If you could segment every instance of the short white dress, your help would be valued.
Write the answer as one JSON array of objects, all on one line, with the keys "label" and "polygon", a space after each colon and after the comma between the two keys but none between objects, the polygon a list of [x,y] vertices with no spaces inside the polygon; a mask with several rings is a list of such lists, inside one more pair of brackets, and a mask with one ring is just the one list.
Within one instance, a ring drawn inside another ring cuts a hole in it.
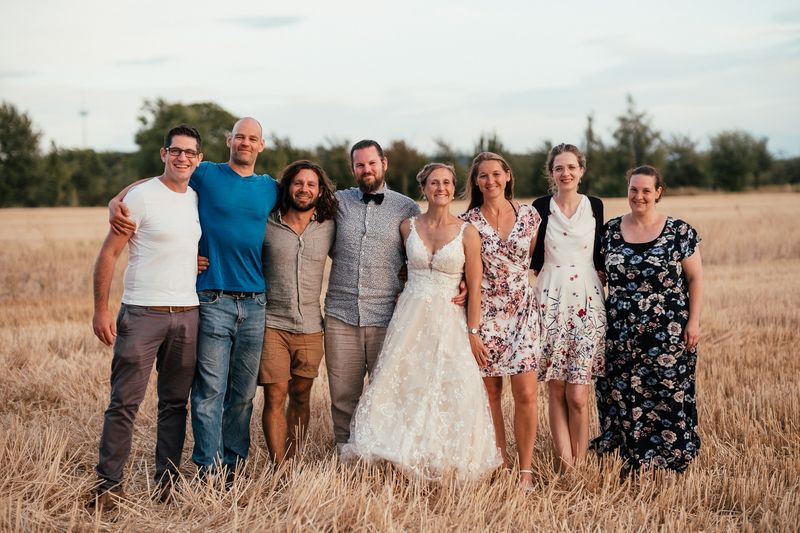
[{"label": "short white dress", "polygon": [[578,208],[572,217],[568,218],[562,213],[554,199],[550,199],[550,212],[545,237],[544,263],[535,283],[543,332],[541,357],[538,365],[540,381],[559,380],[574,384],[590,384],[595,376],[604,374],[606,318],[603,288],[594,266],[593,258],[596,224],[588,197],[583,194]]}]

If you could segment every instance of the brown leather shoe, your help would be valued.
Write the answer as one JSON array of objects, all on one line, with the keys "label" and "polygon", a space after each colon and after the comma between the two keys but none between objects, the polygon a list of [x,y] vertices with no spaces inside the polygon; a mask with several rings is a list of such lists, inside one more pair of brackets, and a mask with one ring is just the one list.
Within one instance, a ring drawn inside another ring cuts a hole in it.
[{"label": "brown leather shoe", "polygon": [[87,509],[102,513],[117,511],[120,502],[125,500],[127,495],[122,491],[98,490],[87,504]]},{"label": "brown leather shoe", "polygon": [[168,479],[157,484],[155,492],[152,497],[161,503],[174,502],[174,493],[178,492],[179,489],[177,479],[174,480]]}]

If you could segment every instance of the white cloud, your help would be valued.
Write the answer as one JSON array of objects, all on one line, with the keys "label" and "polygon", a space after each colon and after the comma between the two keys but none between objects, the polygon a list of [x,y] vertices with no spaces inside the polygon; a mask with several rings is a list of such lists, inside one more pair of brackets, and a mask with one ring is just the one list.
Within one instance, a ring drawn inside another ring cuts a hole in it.
[{"label": "white cloud", "polygon": [[668,4],[625,0],[613,4],[581,1],[566,4],[514,1],[462,1],[383,3],[313,1],[289,5],[219,4],[211,1],[112,3],[90,0],[69,3],[33,0],[26,3],[3,3],[0,14],[5,23],[0,39],[0,95],[30,113],[47,137],[66,147],[80,144],[79,109],[88,108],[89,145],[101,149],[132,149],[138,111],[145,98],[191,101],[215,101],[235,114],[258,116],[270,130],[302,146],[313,146],[328,138],[404,138],[421,149],[431,149],[436,137],[468,150],[481,132],[494,131],[515,151],[536,147],[544,140],[580,140],[588,112],[595,112],[597,130],[607,134],[630,92],[663,132],[688,133],[699,140],[724,128],[741,128],[770,138],[772,150],[800,154],[799,109],[800,13],[790,1],[774,0],[766,3],[732,2],[720,5],[677,0]]}]

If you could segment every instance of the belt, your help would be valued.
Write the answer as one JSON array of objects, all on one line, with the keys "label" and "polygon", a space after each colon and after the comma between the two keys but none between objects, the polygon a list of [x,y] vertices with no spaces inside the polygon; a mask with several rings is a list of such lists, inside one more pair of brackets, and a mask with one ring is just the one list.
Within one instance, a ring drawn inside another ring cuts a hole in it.
[{"label": "belt", "polygon": [[179,313],[184,312],[191,311],[198,308],[198,306],[145,306],[145,309],[152,312],[173,313]]},{"label": "belt", "polygon": [[237,299],[252,299],[261,294],[260,292],[251,292],[231,291],[223,290],[219,292],[223,295],[231,297]]}]

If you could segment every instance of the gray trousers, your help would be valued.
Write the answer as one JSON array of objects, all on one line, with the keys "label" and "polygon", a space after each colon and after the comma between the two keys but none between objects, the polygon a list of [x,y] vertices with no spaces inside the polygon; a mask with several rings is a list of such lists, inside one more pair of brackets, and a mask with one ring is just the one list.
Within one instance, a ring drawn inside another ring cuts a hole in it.
[{"label": "gray trousers", "polygon": [[348,442],[350,434],[350,423],[363,390],[365,376],[372,373],[386,335],[387,327],[367,326],[361,327],[348,324],[329,315],[325,320],[325,333],[324,338],[326,363],[331,401],[331,413],[336,444]]},{"label": "gray trousers", "polygon": [[197,309],[176,313],[150,311],[143,307],[122,304],[117,319],[117,336],[114,346],[111,370],[111,391],[109,405],[105,412],[96,471],[101,482],[100,490],[115,490],[122,482],[124,467],[130,455],[134,420],[145,394],[154,361],[158,372],[157,383],[158,402],[157,437],[155,456],[155,477],[158,482],[177,473],[180,464],[186,429],[187,403],[195,371],[198,321],[199,314]]}]

